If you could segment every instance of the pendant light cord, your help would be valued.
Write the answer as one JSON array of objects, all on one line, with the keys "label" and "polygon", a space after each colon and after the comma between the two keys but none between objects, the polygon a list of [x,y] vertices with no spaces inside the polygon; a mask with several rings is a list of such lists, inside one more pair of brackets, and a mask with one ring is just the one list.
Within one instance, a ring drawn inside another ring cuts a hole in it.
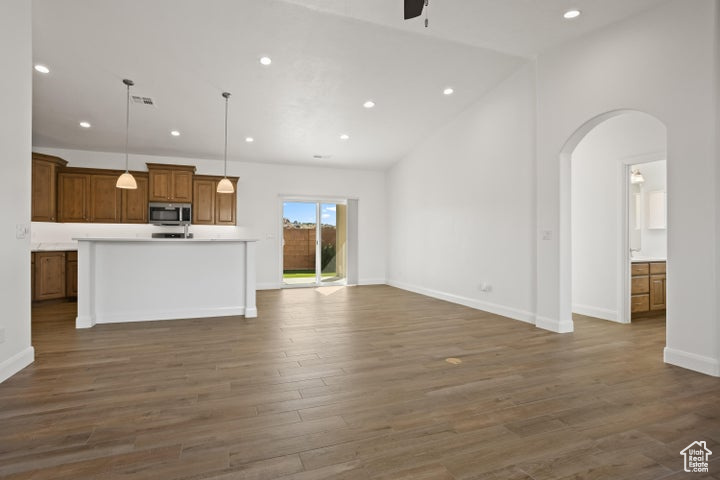
[{"label": "pendant light cord", "polygon": [[225,131],[224,154],[224,176],[227,177],[227,155],[228,133],[228,113],[229,95],[225,97]]},{"label": "pendant light cord", "polygon": [[129,170],[128,148],[129,140],[129,118],[130,96],[130,85],[126,84],[127,88],[126,109],[126,133],[125,146],[126,168],[126,172],[130,171]]}]

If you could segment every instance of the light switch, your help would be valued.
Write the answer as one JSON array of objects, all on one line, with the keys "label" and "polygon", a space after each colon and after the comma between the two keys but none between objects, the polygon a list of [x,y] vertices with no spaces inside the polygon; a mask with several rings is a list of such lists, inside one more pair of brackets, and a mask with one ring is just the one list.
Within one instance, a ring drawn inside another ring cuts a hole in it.
[{"label": "light switch", "polygon": [[542,240],[547,241],[552,240],[552,231],[550,230],[544,230],[541,232],[542,236]]},{"label": "light switch", "polygon": [[16,239],[25,239],[29,233],[29,226],[26,224],[17,224],[16,227]]}]

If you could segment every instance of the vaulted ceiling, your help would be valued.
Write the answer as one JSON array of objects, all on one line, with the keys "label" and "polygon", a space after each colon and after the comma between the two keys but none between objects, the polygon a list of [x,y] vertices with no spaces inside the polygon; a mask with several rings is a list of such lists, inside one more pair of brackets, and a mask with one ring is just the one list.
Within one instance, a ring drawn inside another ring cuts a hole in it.
[{"label": "vaulted ceiling", "polygon": [[[123,77],[134,80],[133,94],[152,97],[157,106],[132,105],[130,149],[134,153],[222,159],[224,103],[220,92],[231,91],[229,159],[233,160],[362,168],[385,168],[406,154],[420,139],[484,95],[530,57],[545,48],[573,38],[654,5],[660,0],[577,0],[432,0],[429,12],[431,23],[427,30],[420,19],[402,22],[402,0],[33,0],[33,62],[49,66],[50,74],[34,73],[33,141],[36,146],[105,151],[124,150],[125,100]],[[562,20],[562,11],[578,4],[584,15],[572,22]],[[271,57],[273,64],[264,67],[258,60],[263,56]],[[368,99],[377,105],[370,110],[362,106]],[[446,86],[454,88],[454,95],[442,95]],[[91,128],[79,128],[79,121],[89,121]],[[180,136],[170,136],[170,130],[179,130]]]}]

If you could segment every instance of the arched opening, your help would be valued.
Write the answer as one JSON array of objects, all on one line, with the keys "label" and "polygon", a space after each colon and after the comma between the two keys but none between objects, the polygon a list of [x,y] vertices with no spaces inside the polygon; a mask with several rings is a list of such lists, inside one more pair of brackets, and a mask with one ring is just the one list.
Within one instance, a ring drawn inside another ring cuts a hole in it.
[{"label": "arched opening", "polygon": [[[568,140],[560,154],[560,300],[562,331],[574,331],[573,313],[629,324],[633,315],[642,315],[643,308],[650,314],[662,314],[664,310],[666,244],[651,248],[660,236],[666,242],[666,225],[653,225],[655,231],[647,230],[645,222],[651,207],[655,215],[664,216],[664,203],[666,188],[664,163],[652,164],[666,161],[667,141],[666,127],[656,117],[634,110],[617,110],[600,115],[583,124]],[[656,172],[663,183],[659,187],[653,178],[653,193],[663,193],[650,199],[650,192],[637,183],[631,183],[631,172],[644,169],[649,173]],[[646,253],[642,252],[640,236],[644,232],[646,236]],[[649,270],[646,278],[633,277],[644,269]],[[650,301],[654,280],[658,281],[653,296],[654,304]],[[640,258],[656,264],[639,265]],[[650,276],[650,266],[656,275]]]}]

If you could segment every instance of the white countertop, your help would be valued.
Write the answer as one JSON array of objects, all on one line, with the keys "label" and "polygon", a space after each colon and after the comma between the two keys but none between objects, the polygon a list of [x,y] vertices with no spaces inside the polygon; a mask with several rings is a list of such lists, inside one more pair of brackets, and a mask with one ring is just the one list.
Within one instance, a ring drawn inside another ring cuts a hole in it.
[{"label": "white countertop", "polygon": [[165,238],[129,237],[125,238],[121,237],[80,237],[72,239],[76,241],[103,242],[128,243],[150,242],[154,243],[159,242],[182,243],[197,243],[220,242],[255,242],[259,239],[231,238]]},{"label": "white countertop", "polygon": [[631,259],[631,263],[649,263],[662,262],[666,262],[666,258],[652,257],[648,257],[650,258],[635,258]]},{"label": "white countertop", "polygon": [[31,242],[31,251],[76,251],[78,248],[77,242],[74,241],[70,242]]}]

